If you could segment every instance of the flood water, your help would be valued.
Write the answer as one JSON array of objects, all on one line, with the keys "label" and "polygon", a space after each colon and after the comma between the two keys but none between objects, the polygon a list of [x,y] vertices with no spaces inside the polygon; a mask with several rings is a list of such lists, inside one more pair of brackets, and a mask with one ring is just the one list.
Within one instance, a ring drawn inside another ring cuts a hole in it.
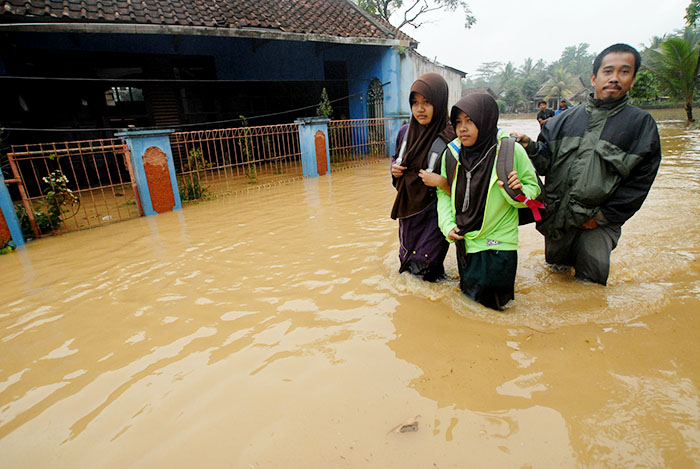
[{"label": "flood water", "polygon": [[[500,314],[468,301],[459,291],[453,247],[448,255],[448,280],[433,285],[397,273],[397,223],[388,217],[393,200],[387,162],[194,205],[180,211],[40,240],[0,260],[0,467],[632,467],[700,467],[700,228],[700,131],[684,126],[682,111],[654,112],[660,124],[664,159],[658,177],[642,210],[624,226],[607,287],[581,283],[544,265],[543,240],[531,225],[522,229],[515,300]],[[503,128],[538,134],[535,117],[502,119]]]}]

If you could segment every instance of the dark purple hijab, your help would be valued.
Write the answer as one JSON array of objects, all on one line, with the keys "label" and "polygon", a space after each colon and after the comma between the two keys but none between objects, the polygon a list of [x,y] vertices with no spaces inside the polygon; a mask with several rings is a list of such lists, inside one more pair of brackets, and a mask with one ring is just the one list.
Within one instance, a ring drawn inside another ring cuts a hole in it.
[{"label": "dark purple hijab", "polygon": [[391,215],[393,219],[404,218],[420,212],[430,205],[436,197],[434,188],[426,186],[418,175],[418,171],[426,167],[429,150],[433,142],[439,137],[448,143],[456,137],[448,119],[447,111],[448,91],[447,83],[442,76],[436,73],[428,73],[419,77],[412,86],[409,101],[413,100],[414,93],[420,94],[433,105],[433,116],[431,122],[423,127],[412,115],[406,137],[407,144],[402,165],[407,167],[402,176],[395,181],[397,193]]},{"label": "dark purple hijab", "polygon": [[[478,230],[482,226],[487,195],[494,162],[496,157],[496,150],[499,112],[497,103],[490,95],[483,93],[473,93],[463,97],[452,107],[450,115],[451,122],[455,127],[457,116],[462,110],[473,122],[478,129],[478,136],[476,142],[471,147],[461,146],[460,157],[460,165],[455,193],[456,222],[462,235],[468,232]],[[471,173],[470,183],[468,184],[467,173]]]}]

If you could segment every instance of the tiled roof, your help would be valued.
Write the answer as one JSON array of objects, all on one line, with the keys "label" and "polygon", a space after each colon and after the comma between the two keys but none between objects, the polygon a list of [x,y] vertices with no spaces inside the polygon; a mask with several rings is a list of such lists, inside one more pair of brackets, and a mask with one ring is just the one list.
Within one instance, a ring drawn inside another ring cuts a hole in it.
[{"label": "tiled roof", "polygon": [[415,41],[400,31],[363,13],[348,0],[38,0],[0,0],[0,23],[57,23],[94,23],[205,27],[241,29],[255,28],[286,33],[311,34],[349,38],[353,37]]}]

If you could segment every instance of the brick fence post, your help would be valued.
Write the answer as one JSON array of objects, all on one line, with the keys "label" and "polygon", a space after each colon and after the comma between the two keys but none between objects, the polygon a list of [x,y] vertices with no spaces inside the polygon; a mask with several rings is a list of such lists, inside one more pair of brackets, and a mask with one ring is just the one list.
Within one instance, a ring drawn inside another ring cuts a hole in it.
[{"label": "brick fence post", "polygon": [[144,215],[151,215],[181,209],[182,207],[169,137],[173,130],[128,130],[115,135],[124,139],[129,147],[131,162]]},{"label": "brick fence post", "polygon": [[328,127],[329,119],[324,117],[297,118],[294,122],[299,124],[299,135],[301,150],[302,171],[304,177],[317,177],[330,171],[330,155],[329,148]]}]

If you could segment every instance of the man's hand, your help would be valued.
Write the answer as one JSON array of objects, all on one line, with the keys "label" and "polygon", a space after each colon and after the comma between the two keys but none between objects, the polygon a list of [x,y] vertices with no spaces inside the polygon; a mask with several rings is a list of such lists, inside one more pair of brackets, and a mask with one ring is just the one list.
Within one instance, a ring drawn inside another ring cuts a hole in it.
[{"label": "man's hand", "polygon": [[448,237],[449,239],[455,241],[464,239],[464,236],[462,236],[458,234],[458,228],[454,228],[449,232]]},{"label": "man's hand", "polygon": [[512,132],[509,136],[515,138],[517,142],[521,144],[523,148],[527,148],[528,145],[531,141],[530,137],[529,137],[525,134],[515,133],[517,132]]},{"label": "man's hand", "polygon": [[596,220],[592,218],[580,225],[580,227],[587,230],[591,230],[596,228],[599,226]]},{"label": "man's hand", "polygon": [[403,176],[403,172],[407,169],[407,167],[395,164],[392,164],[391,169],[391,173],[393,177],[398,178]]}]

